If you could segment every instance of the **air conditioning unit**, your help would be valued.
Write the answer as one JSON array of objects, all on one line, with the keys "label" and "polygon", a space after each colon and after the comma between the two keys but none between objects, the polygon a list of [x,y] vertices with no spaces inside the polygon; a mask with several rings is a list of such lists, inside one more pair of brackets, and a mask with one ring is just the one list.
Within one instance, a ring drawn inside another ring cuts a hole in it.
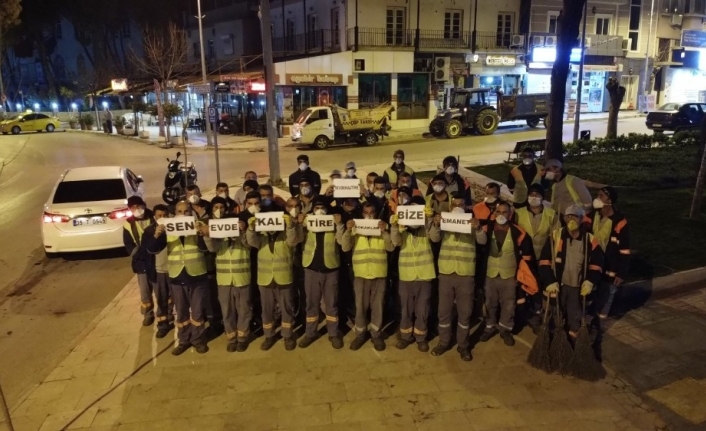
[{"label": "air conditioning unit", "polygon": [[451,77],[450,74],[450,57],[436,57],[434,61],[434,80],[438,82],[445,82],[449,81]]},{"label": "air conditioning unit", "polygon": [[512,35],[510,47],[523,47],[525,42],[525,37],[524,35],[514,34],[516,35]]},{"label": "air conditioning unit", "polygon": [[588,48],[591,46],[591,39],[590,37],[586,37],[584,40],[584,45],[587,49]]},{"label": "air conditioning unit", "polygon": [[532,37],[532,45],[535,46],[544,46],[546,42],[546,40],[545,36],[536,36],[536,35]]},{"label": "air conditioning unit", "polygon": [[632,44],[632,38],[626,38],[622,40],[622,50],[626,51],[630,50],[630,48]]},{"label": "air conditioning unit", "polygon": [[683,18],[682,15],[678,14],[673,14],[670,19],[670,26],[675,27],[681,27]]},{"label": "air conditioning unit", "polygon": [[546,36],[545,41],[545,46],[551,47],[556,46],[557,42],[557,36]]}]

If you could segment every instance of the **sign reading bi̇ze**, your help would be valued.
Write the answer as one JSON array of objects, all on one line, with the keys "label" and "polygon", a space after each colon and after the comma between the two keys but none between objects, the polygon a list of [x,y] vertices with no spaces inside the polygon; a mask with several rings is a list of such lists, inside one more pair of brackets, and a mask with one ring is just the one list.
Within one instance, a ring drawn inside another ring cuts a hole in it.
[{"label": "sign reading bi\u0307ze", "polygon": [[398,220],[398,225],[409,226],[424,226],[425,222],[424,205],[409,205],[407,206],[398,206],[397,212]]}]

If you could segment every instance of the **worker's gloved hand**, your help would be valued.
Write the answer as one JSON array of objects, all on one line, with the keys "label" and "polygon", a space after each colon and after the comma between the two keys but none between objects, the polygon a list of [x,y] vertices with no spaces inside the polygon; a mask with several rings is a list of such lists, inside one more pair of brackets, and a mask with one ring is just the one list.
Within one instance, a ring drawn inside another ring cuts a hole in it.
[{"label": "worker's gloved hand", "polygon": [[554,295],[558,293],[560,288],[559,283],[556,283],[556,282],[549,285],[545,288],[545,292],[550,295]]},{"label": "worker's gloved hand", "polygon": [[424,212],[427,217],[432,217],[434,213],[433,209],[430,207],[425,205]]},{"label": "worker's gloved hand", "polygon": [[585,280],[582,284],[580,294],[582,296],[586,296],[590,294],[593,289],[594,284],[591,282],[587,280]]},{"label": "worker's gloved hand", "polygon": [[396,225],[398,222],[398,216],[395,214],[390,217],[390,224],[392,225]]},{"label": "worker's gloved hand", "polygon": [[256,219],[255,217],[250,217],[248,220],[249,229],[253,230],[255,229]]},{"label": "worker's gloved hand", "polygon": [[292,221],[290,215],[284,213],[283,218],[286,228],[291,228],[292,224]]}]

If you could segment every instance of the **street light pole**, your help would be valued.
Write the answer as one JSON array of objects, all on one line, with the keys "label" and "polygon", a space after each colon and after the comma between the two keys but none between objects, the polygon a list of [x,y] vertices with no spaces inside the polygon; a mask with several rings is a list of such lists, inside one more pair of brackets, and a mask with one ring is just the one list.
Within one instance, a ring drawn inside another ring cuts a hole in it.
[{"label": "street light pole", "polygon": [[275,107],[275,80],[274,65],[272,47],[272,37],[271,33],[269,0],[261,0],[260,4],[261,36],[264,68],[265,74],[266,114],[266,128],[268,143],[268,154],[270,174],[270,181],[272,185],[279,185],[281,181],[279,154],[279,148],[277,122]]},{"label": "street light pole", "polygon": [[[649,60],[649,56],[650,46],[652,35],[653,19],[655,2],[652,0],[651,5],[649,25],[648,36],[646,48],[645,58],[644,73],[644,94],[646,97],[649,93],[649,80],[648,76]],[[645,99],[645,105],[647,102]]]},{"label": "street light pole", "polygon": [[581,103],[583,80],[583,76],[585,60],[585,53],[586,45],[585,47],[588,4],[587,0],[584,3],[583,22],[582,26],[581,53],[578,76],[577,95],[577,104],[575,116],[573,136],[573,142],[578,141],[579,135],[580,123]]},{"label": "street light pole", "polygon": [[[208,80],[206,67],[204,43],[202,22],[203,16],[201,12],[201,0],[197,0],[197,14],[199,31],[201,64],[203,84],[208,84]],[[207,107],[206,100],[206,96],[202,94],[203,100],[203,109],[206,126],[207,146],[212,146],[211,126],[206,108]],[[208,96],[210,100],[210,92]]]}]

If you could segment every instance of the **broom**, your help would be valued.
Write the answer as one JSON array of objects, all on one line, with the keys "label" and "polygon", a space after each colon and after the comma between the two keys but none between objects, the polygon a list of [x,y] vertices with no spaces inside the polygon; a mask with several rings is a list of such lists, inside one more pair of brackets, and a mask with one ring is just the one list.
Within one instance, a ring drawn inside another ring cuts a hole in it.
[{"label": "broom", "polygon": [[571,375],[579,379],[593,382],[605,378],[606,372],[602,365],[598,360],[592,347],[590,337],[586,323],[585,314],[586,300],[584,296],[583,303],[583,313],[581,327],[578,333],[574,352],[569,365],[569,371]]},{"label": "broom", "polygon": [[557,295],[555,309],[555,325],[552,339],[549,350],[550,362],[550,372],[557,372],[562,375],[567,375],[569,368],[569,364],[573,354],[573,350],[566,333],[563,323],[563,318],[559,302],[559,298]]},{"label": "broom", "polygon": [[527,358],[527,362],[533,367],[548,373],[551,372],[551,366],[549,353],[550,341],[550,330],[549,325],[550,319],[549,310],[551,306],[549,299],[547,301],[540,331],[532,346]]}]

